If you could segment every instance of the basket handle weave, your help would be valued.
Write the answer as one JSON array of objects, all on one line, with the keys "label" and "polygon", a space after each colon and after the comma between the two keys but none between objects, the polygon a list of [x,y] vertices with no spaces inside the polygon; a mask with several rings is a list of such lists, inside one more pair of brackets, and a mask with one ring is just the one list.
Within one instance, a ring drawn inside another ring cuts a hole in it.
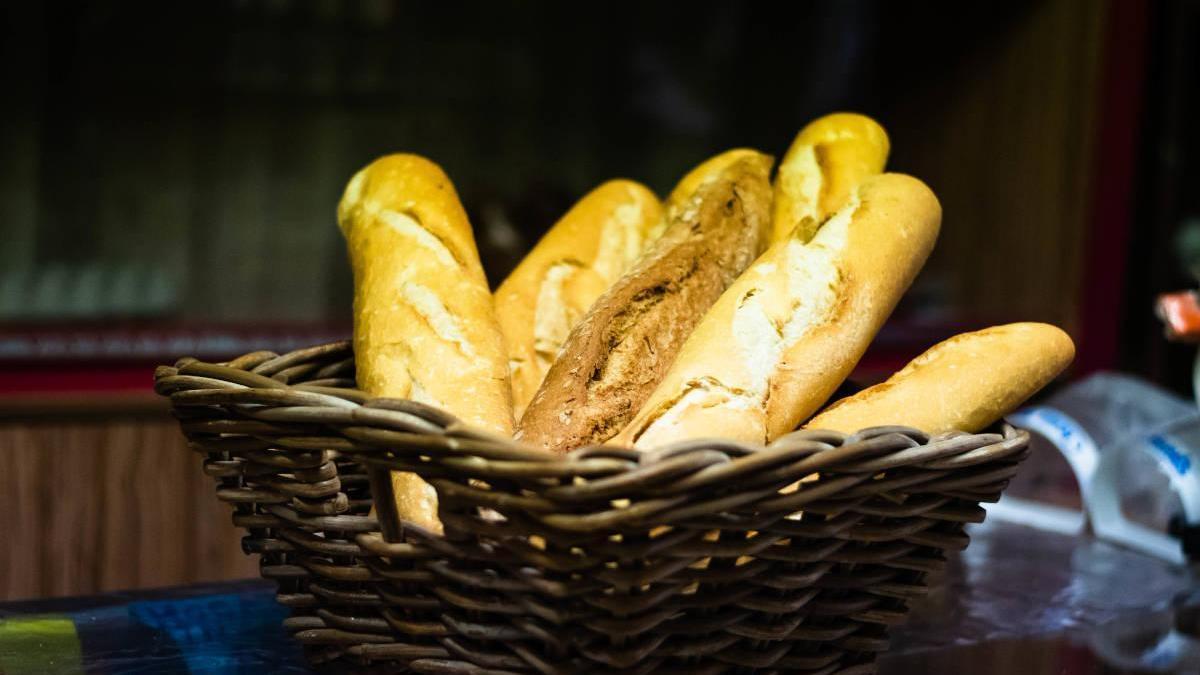
[{"label": "basket handle weave", "polygon": [[369,467],[367,471],[377,519],[383,539],[389,543],[401,543],[403,539],[399,513],[396,507],[394,490],[389,469],[385,468]]}]

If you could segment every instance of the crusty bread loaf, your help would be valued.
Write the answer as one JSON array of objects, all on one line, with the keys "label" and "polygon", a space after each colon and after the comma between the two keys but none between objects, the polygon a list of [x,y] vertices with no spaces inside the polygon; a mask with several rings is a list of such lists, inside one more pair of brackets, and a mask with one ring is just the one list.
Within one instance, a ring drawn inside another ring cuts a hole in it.
[{"label": "crusty bread loaf", "polygon": [[806,428],[833,430],[851,433],[869,427],[894,424],[914,427],[932,434],[950,430],[976,432],[986,428],[1022,403],[1061,373],[1074,358],[1074,345],[1067,334],[1055,326],[1038,323],[1013,323],[959,335],[936,345],[912,361],[886,381],[835,403],[805,424]]},{"label": "crusty bread loaf", "polygon": [[561,452],[578,446],[605,441],[626,424],[672,362],[675,354],[705,311],[765,247],[770,227],[770,157],[752,151],[736,150],[703,163],[680,182],[695,189],[690,196],[676,189],[666,206],[670,219],[664,233],[625,276],[599,298],[569,337],[518,425],[517,437],[537,446]]},{"label": "crusty bread loaf", "polygon": [[886,131],[870,117],[852,113],[834,113],[814,120],[800,131],[779,164],[774,188],[773,229],[772,241],[778,241],[790,236],[796,227],[800,227],[799,240],[804,243],[814,236],[821,223],[844,205],[855,187],[864,179],[883,172],[890,146]]},{"label": "crusty bread loaf", "polygon": [[652,237],[661,234],[663,219],[662,207],[657,197],[644,185],[628,180],[611,180],[586,195],[555,224],[498,288],[494,296],[496,312],[505,341],[512,380],[514,416],[520,417],[572,329],[594,301],[631,267]]},{"label": "crusty bread loaf", "polygon": [[[347,241],[354,277],[354,347],[359,387],[372,396],[408,398],[440,407],[472,425],[508,436],[513,430],[507,360],[490,293],[467,217],[449,179],[437,165],[416,155],[396,154],[377,159],[350,179],[338,208],[338,223]],[[435,491],[413,474],[392,474],[399,516],[440,532]]]},{"label": "crusty bread loaf", "polygon": [[766,156],[770,164],[773,160],[756,150],[747,148],[735,148],[706,159],[683,176],[669,194],[664,203],[665,222],[669,224],[678,220],[682,209],[693,208],[699,189],[721,178],[726,170],[734,164],[745,161],[757,162]]},{"label": "crusty bread loaf", "polygon": [[936,196],[919,180],[899,174],[886,174],[866,179],[842,208],[806,244],[796,229],[791,238],[773,244],[718,300],[686,342],[675,363],[629,425],[613,442],[645,448],[688,438],[723,437],[762,444],[788,432],[819,408],[846,378],[922,266],[935,242],[942,214]]}]

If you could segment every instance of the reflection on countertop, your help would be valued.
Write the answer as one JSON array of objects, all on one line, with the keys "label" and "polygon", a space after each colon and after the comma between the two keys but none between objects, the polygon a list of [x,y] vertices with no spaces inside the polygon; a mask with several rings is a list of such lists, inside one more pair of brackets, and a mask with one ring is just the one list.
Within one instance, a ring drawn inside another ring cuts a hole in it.
[{"label": "reflection on countertop", "polygon": [[890,653],[880,660],[882,674],[911,672],[1048,673],[1190,672],[1175,663],[1179,650],[1146,654],[1170,627],[1172,604],[1193,585],[1189,573],[1159,560],[1085,537],[1070,537],[1010,523],[993,521],[969,529],[971,546],[950,560],[942,577],[933,581],[931,593],[916,604],[909,621],[895,630]]},{"label": "reflection on countertop", "polygon": [[[916,605],[910,621],[895,631],[892,650],[879,661],[880,674],[935,673],[1074,675],[1086,673],[1200,672],[1191,639],[1171,631],[1173,606],[1192,589],[1190,575],[1163,562],[1101,542],[1055,534],[1008,523],[994,522],[971,528],[972,544],[965,552],[953,557],[929,594]],[[274,602],[272,585],[260,580],[146,591],[0,604],[0,672],[74,673],[83,672],[203,672],[208,673],[309,672],[297,645],[287,637],[280,623],[288,611]]]}]

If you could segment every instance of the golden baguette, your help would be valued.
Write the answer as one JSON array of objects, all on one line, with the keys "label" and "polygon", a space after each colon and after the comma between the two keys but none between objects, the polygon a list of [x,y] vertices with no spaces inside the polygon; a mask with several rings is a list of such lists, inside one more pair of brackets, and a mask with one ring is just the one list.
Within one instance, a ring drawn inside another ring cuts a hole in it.
[{"label": "golden baguette", "polygon": [[791,238],[773,244],[715,303],[686,342],[674,364],[634,418],[612,442],[646,448],[678,440],[703,437],[723,437],[762,444],[792,430],[822,405],[851,371],[925,261],[935,242],[942,212],[934,194],[917,179],[897,174],[885,174],[864,180],[845,207],[828,220],[808,243],[801,240],[797,229]]},{"label": "golden baguette", "polygon": [[629,269],[651,239],[661,232],[663,224],[662,206],[654,193],[641,184],[627,180],[611,180],[594,189],[573,206],[545,235],[499,287],[494,296],[496,312],[505,340],[512,380],[514,417],[519,418],[558,354],[570,331],[598,297]]},{"label": "golden baguette", "polygon": [[778,241],[789,237],[795,228],[800,227],[799,240],[805,243],[814,236],[821,223],[844,206],[854,188],[865,179],[883,171],[890,149],[889,139],[884,129],[871,118],[853,113],[834,113],[814,120],[800,131],[779,164],[774,188],[773,227],[772,241]]},{"label": "golden baguette", "polygon": [[[512,419],[507,360],[490,293],[467,217],[448,176],[435,164],[417,155],[395,154],[377,159],[350,179],[338,208],[338,223],[347,241],[354,278],[354,344],[358,386],[371,396],[407,398],[443,408],[467,423],[507,436],[511,434]],[[392,473],[400,517],[440,532],[436,491],[413,474]]]},{"label": "golden baguette", "polygon": [[765,247],[770,228],[769,216],[771,196],[769,177],[771,158],[755,151],[735,150],[707,161],[680,182],[695,191],[689,195],[676,190],[665,206],[670,219],[666,230],[629,271],[595,302],[582,321],[574,328],[518,425],[517,439],[557,452],[607,440],[626,424],[672,363],[678,350],[705,311]]},{"label": "golden baguette", "polygon": [[932,434],[953,430],[975,433],[985,429],[1021,404],[1061,373],[1074,358],[1074,345],[1067,334],[1055,326],[1039,323],[1013,323],[959,335],[936,345],[916,358],[886,381],[836,402],[805,424],[806,428],[831,430],[852,433],[864,428],[886,425],[912,426]]}]

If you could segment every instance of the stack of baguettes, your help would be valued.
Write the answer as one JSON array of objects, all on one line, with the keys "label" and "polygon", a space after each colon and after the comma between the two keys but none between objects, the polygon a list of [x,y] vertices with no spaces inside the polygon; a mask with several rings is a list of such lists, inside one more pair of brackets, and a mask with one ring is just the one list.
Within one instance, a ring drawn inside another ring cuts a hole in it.
[{"label": "stack of baguettes", "polygon": [[[403,397],[442,408],[470,424],[559,454],[588,444],[617,443],[641,449],[685,439],[714,436],[765,444],[799,427],[850,432],[878,425],[905,424],[929,432],[983,430],[1052,380],[1073,359],[1073,343],[1058,327],[1034,323],[1009,324],[955,337],[931,348],[885,382],[819,410],[849,374],[927,259],[938,234],[942,210],[932,191],[916,178],[883,172],[890,145],[885,130],[866,116],[842,113],[819,118],[800,131],[771,180],[772,158],[752,149],[735,149],[713,157],[686,174],[662,204],[646,186],[617,179],[598,186],[566,213],[492,295],[479,259],[469,222],[449,179],[434,163],[413,155],[387,155],[359,171],[348,184],[337,212],[355,275],[354,334],[359,387],[372,396]],[[400,518],[440,532],[435,491],[415,475],[395,473],[393,479]]]}]

